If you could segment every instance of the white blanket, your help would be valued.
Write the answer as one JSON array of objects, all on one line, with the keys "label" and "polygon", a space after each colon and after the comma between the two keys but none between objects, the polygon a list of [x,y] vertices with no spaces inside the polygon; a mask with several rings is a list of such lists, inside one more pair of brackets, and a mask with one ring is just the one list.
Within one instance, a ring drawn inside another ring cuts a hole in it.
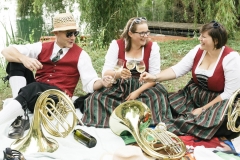
[{"label": "white blanket", "polygon": [[[54,160],[52,159],[59,160],[100,160],[103,155],[108,154],[112,154],[119,148],[125,145],[123,140],[118,136],[113,133],[110,128],[105,129],[101,128],[88,127],[80,126],[76,126],[76,128],[80,128],[82,129],[97,139],[97,144],[96,146],[92,148],[88,148],[75,140],[72,133],[71,133],[65,138],[61,138],[51,137],[54,138],[59,143],[59,147],[56,151],[52,153],[42,152],[27,154],[22,153],[27,160]],[[8,129],[13,120],[11,122],[0,125],[0,160],[4,159],[3,158],[3,151],[6,147],[10,147],[11,143],[15,140],[7,137],[8,131]],[[77,113],[78,117],[81,117],[81,113],[77,109]],[[26,135],[28,131],[25,131],[25,135]],[[33,115],[30,115],[30,121],[32,116]]]}]

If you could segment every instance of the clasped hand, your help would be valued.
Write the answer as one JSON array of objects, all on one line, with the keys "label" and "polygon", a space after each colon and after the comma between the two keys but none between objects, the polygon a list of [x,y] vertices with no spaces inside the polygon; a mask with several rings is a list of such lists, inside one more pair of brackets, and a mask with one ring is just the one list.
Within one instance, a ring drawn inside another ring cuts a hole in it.
[{"label": "clasped hand", "polygon": [[202,108],[197,108],[193,110],[192,113],[194,115],[199,115],[203,112]]},{"label": "clasped hand", "polygon": [[138,92],[138,91],[134,91],[130,93],[125,99],[127,101],[134,100],[138,98],[141,93]]}]

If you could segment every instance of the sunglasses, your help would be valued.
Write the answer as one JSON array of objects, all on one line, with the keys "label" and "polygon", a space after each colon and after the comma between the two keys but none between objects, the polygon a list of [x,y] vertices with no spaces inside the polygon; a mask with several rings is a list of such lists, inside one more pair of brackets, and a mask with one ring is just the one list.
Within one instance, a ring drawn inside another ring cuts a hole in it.
[{"label": "sunglasses", "polygon": [[144,35],[149,36],[150,35],[150,31],[146,31],[148,32],[134,32],[132,33],[137,33],[142,37],[146,36]]},{"label": "sunglasses", "polygon": [[211,21],[212,24],[213,22],[213,28],[215,28],[215,29],[220,27],[220,24],[219,23],[215,21]]},{"label": "sunglasses", "polygon": [[77,35],[78,37],[79,31],[70,31],[66,32],[66,37],[69,38],[73,36],[74,34],[75,38]]},{"label": "sunglasses", "polygon": [[139,18],[135,18],[131,23],[130,27],[129,28],[129,32],[132,27],[134,23],[138,24],[142,22],[142,21],[146,21],[148,20],[144,17],[137,17]]}]

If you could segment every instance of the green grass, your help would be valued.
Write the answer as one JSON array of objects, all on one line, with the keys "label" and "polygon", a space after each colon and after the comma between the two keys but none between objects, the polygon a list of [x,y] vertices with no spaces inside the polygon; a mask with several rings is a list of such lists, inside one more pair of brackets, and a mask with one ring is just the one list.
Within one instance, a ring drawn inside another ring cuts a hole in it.
[{"label": "green grass", "polygon": [[[159,43],[160,48],[161,60],[161,68],[162,70],[167,68],[175,64],[191,49],[200,42],[196,39],[192,39],[190,40],[183,40],[175,41],[163,42]],[[101,72],[104,62],[104,58],[107,51],[107,47],[106,49],[100,49],[96,50],[90,46],[83,46],[83,48],[90,56],[92,60],[93,66],[96,70],[99,75],[100,76],[101,76]],[[172,80],[165,82],[161,83],[166,87],[166,89],[170,92],[176,91],[184,87],[191,77],[191,73],[190,73],[186,75],[177,79],[178,80]],[[7,84],[2,81],[0,81],[0,88],[1,92],[0,97],[0,109],[2,105],[2,100],[6,99],[11,97],[11,91]],[[240,53],[240,39],[236,39],[234,40],[229,40],[228,42],[228,46],[229,46]],[[82,91],[81,87],[81,83],[79,83],[75,91],[74,95],[80,96],[78,95],[86,94]],[[0,67],[0,73],[1,77],[2,77],[6,75],[4,70]]]}]

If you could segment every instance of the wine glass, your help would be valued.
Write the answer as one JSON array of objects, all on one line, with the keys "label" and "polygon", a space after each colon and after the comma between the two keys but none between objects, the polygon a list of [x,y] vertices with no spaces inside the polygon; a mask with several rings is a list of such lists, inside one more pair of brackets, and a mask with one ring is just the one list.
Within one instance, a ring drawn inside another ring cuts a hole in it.
[{"label": "wine glass", "polygon": [[[143,60],[139,61],[137,61],[136,64],[136,69],[139,73],[143,73],[144,72],[146,67],[145,68],[145,64]],[[143,84],[143,82],[139,83],[142,84]]]},{"label": "wine glass", "polygon": [[116,72],[121,72],[123,68],[124,64],[124,60],[122,59],[118,59],[115,66],[114,67],[115,74],[113,78],[113,82],[115,85],[117,81],[115,80]]},{"label": "wine glass", "polygon": [[[126,63],[126,67],[130,70],[134,69],[136,65],[136,64],[135,60],[128,60]],[[131,79],[131,78],[130,77],[130,79]]]},{"label": "wine glass", "polygon": [[143,73],[145,70],[145,64],[143,60],[139,61],[137,61],[136,64],[136,69],[139,73]]},{"label": "wine glass", "polygon": [[130,60],[126,62],[126,67],[130,70],[132,70],[136,65],[135,60]]}]

